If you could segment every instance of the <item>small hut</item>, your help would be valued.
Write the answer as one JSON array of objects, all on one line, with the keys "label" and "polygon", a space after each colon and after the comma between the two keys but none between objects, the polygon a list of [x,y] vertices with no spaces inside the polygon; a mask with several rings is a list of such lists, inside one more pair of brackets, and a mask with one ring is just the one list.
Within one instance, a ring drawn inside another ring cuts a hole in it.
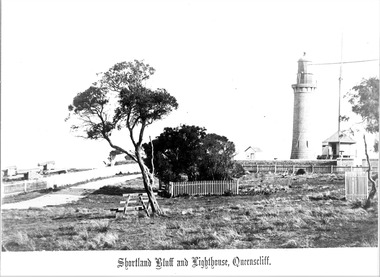
[{"label": "small hut", "polygon": [[53,170],[55,166],[55,161],[46,161],[48,162],[38,163],[39,168],[40,167],[42,167],[42,171],[45,171],[43,172]]},{"label": "small hut", "polygon": [[325,158],[330,159],[339,159],[337,158],[351,159],[356,157],[356,150],[354,146],[357,142],[354,140],[348,135],[342,132],[338,138],[338,131],[331,136],[322,142],[322,154]]},{"label": "small hut", "polygon": [[256,147],[248,146],[245,150],[241,152],[236,155],[235,160],[255,160],[260,159],[261,153],[262,155],[262,151],[260,148]]},{"label": "small hut", "polygon": [[5,177],[9,177],[17,175],[17,167],[15,166],[11,166],[7,167],[4,171],[3,169],[3,176]]}]

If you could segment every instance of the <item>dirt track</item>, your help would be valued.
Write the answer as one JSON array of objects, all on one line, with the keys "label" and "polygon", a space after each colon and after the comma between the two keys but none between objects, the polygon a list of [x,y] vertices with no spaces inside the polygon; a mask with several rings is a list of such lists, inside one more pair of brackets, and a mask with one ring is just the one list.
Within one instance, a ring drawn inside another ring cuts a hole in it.
[{"label": "dirt track", "polygon": [[81,185],[60,190],[56,192],[32,199],[16,203],[11,203],[2,205],[1,210],[10,209],[21,209],[38,208],[42,208],[48,206],[60,205],[63,204],[79,200],[81,198],[85,197],[90,191],[95,190],[107,185],[116,185],[124,182],[128,180],[137,178],[141,176],[141,174],[133,174],[135,175],[124,176],[120,176],[108,179],[91,182]]}]

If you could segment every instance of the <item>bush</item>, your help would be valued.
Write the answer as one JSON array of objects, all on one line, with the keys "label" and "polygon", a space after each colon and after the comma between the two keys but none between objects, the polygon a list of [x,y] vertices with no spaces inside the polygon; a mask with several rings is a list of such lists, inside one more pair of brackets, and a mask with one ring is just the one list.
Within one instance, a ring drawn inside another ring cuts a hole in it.
[{"label": "bush", "polygon": [[233,167],[230,174],[231,174],[231,177],[236,178],[240,178],[245,175],[245,171],[243,167],[240,163],[234,162]]},{"label": "bush", "polygon": [[301,168],[302,169],[298,169],[296,173],[296,175],[302,175],[306,174],[306,173],[305,169]]},{"label": "bush", "polygon": [[232,196],[233,194],[232,190],[229,189],[223,192],[225,193],[222,195],[227,196]]},{"label": "bush", "polygon": [[146,191],[141,190],[124,187],[107,185],[108,186],[104,186],[93,192],[93,194],[113,195],[121,195],[131,193],[143,193]]}]

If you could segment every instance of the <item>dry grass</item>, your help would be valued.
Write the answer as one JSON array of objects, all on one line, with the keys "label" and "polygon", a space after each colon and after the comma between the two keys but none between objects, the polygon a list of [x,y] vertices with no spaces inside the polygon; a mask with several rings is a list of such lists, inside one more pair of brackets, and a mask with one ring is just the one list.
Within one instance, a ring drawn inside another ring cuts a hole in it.
[{"label": "dry grass", "polygon": [[[344,181],[338,176],[318,178],[307,178],[303,177],[284,180],[271,176],[262,177],[242,180],[243,186],[243,194],[236,196],[217,196],[168,198],[160,198],[159,202],[166,215],[161,217],[140,217],[138,212],[133,212],[127,216],[115,218],[115,214],[108,209],[118,207],[122,197],[117,195],[92,194],[74,203],[42,209],[16,210],[3,211],[3,243],[9,251],[72,250],[85,250],[198,249],[280,248],[370,247],[378,246],[377,230],[378,216],[376,208],[365,210],[353,202],[343,200]],[[263,188],[267,184],[274,188],[271,193],[263,195],[254,192],[259,182]],[[141,185],[141,180],[127,182],[128,187],[136,187]],[[316,198],[310,197],[321,194],[335,197]],[[287,189],[275,189],[285,185]]]}]

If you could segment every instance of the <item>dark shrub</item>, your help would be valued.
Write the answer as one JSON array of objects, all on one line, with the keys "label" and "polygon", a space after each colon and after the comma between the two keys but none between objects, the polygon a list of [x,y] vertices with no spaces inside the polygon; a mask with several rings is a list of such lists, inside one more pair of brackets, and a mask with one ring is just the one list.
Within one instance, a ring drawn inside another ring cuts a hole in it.
[{"label": "dark shrub", "polygon": [[296,175],[302,175],[306,174],[306,171],[305,170],[301,168],[302,169],[299,169],[297,170]]},{"label": "dark shrub", "polygon": [[233,167],[231,171],[231,175],[230,176],[234,178],[239,178],[243,176],[244,174],[245,176],[245,171],[243,167],[240,163],[234,162]]},{"label": "dark shrub", "polygon": [[225,193],[222,195],[227,196],[232,196],[233,194],[232,190],[229,189],[223,192]]},{"label": "dark shrub", "polygon": [[135,189],[124,187],[116,186],[106,185],[108,186],[104,186],[93,192],[93,194],[113,195],[120,195],[132,193],[143,193],[146,191],[142,190]]}]

